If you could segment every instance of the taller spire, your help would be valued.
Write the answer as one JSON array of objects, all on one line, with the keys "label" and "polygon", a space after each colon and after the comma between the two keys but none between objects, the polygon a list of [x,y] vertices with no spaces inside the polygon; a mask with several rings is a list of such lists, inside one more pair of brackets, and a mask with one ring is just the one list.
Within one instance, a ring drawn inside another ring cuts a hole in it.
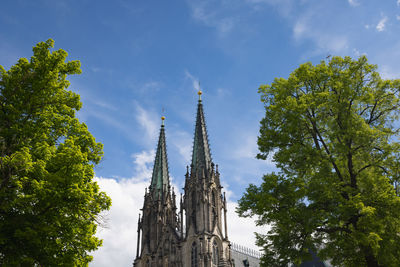
[{"label": "taller spire", "polygon": [[203,168],[201,167],[206,167],[206,169],[210,168],[212,160],[209,145],[208,138],[205,121],[202,102],[201,98],[202,92],[200,89],[198,93],[199,97],[197,111],[195,130],[193,146],[192,159],[192,166],[196,169]]},{"label": "taller spire", "polygon": [[161,116],[162,122],[157,149],[153,170],[151,184],[151,190],[154,196],[158,197],[158,193],[160,192],[164,193],[164,190],[168,190],[169,182],[169,177],[168,164],[166,147],[165,134],[165,128],[164,124],[165,116]]}]

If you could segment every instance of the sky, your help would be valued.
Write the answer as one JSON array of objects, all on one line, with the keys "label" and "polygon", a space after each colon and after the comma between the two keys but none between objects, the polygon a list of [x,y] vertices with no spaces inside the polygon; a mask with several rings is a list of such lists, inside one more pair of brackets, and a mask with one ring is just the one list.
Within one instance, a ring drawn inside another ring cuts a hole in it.
[{"label": "sky", "polygon": [[271,83],[275,77],[286,77],[301,64],[309,61],[316,64],[330,56],[349,56],[356,58],[365,54],[371,63],[378,65],[378,70],[385,79],[400,78],[400,0],[201,0],[154,1],[124,0],[105,1],[101,0],[2,0],[0,11],[0,65],[8,69],[22,57],[30,58],[35,43],[51,38],[55,40],[55,49],[64,49],[69,53],[68,60],[81,60],[83,74],[69,77],[71,84],[69,89],[81,95],[83,106],[77,115],[81,121],[86,123],[96,140],[104,144],[104,159],[95,167],[96,179],[100,186],[114,201],[110,211],[104,214],[105,226],[99,229],[98,236],[103,238],[103,247],[93,253],[94,259],[90,266],[130,266],[135,256],[137,221],[143,202],[144,189],[149,185],[162,115],[166,117],[165,123],[170,176],[177,193],[182,192],[186,165],[190,164],[198,89],[200,84],[213,161],[218,164],[223,185],[228,197],[228,230],[230,240],[255,249],[253,231],[265,232],[266,228],[256,228],[253,219],[238,218],[234,210],[249,183],[260,184],[263,174],[276,170],[272,160],[256,160],[259,123],[264,113],[258,92],[259,85]]}]

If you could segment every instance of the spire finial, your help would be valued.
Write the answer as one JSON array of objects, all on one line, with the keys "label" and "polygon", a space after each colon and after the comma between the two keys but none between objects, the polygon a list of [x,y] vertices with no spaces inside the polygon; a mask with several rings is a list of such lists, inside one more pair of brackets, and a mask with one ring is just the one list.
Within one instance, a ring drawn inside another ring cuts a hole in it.
[{"label": "spire finial", "polygon": [[163,106],[162,108],[162,114],[161,118],[162,122],[162,126],[164,126],[165,115],[164,117],[165,110]]},{"label": "spire finial", "polygon": [[201,101],[201,97],[202,93],[200,85],[200,80],[198,83],[198,89],[199,101]]}]

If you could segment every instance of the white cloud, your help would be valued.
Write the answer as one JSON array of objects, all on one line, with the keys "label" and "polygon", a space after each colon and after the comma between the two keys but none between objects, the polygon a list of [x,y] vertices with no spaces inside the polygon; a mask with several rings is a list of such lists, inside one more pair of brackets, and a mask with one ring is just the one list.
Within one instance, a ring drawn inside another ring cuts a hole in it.
[{"label": "white cloud", "polygon": [[378,71],[384,79],[399,79],[400,75],[400,67],[398,63],[398,59],[400,56],[400,41],[396,41],[390,46],[390,50],[386,49],[382,49],[376,52],[371,56],[369,56],[371,62],[378,65]]},{"label": "white cloud", "polygon": [[308,52],[307,56],[313,56],[321,54],[339,54],[345,52],[348,48],[348,39],[346,35],[341,34],[328,31],[324,28],[320,28],[316,22],[315,24],[313,11],[309,11],[298,18],[293,27],[293,37],[297,42],[301,42],[305,40],[310,40],[315,43],[316,47],[312,52]]},{"label": "white cloud", "polygon": [[358,6],[360,3],[356,0],[348,0],[349,4],[352,6]]},{"label": "white cloud", "polygon": [[93,253],[94,259],[90,266],[102,267],[115,266],[132,266],[136,251],[137,229],[138,214],[143,205],[143,199],[145,187],[149,186],[149,181],[136,182],[132,179],[124,179],[118,181],[114,179],[104,178],[96,178],[101,190],[106,192],[112,199],[112,206],[108,214],[108,228],[99,229],[97,236],[103,239],[103,245],[100,249]]},{"label": "white cloud", "polygon": [[[284,17],[289,17],[289,16],[297,0],[232,0],[226,1],[214,0],[192,1],[189,0],[188,3],[191,9],[191,13],[194,20],[208,27],[213,28],[216,30],[220,37],[224,37],[231,33],[231,32],[240,30],[243,19],[243,12],[248,11],[250,16],[254,15],[249,12],[258,11],[262,11],[265,5],[269,5],[273,7]],[[235,11],[240,10],[241,16]]]},{"label": "white cloud", "polygon": [[270,227],[266,226],[262,227],[257,227],[254,221],[254,219],[250,218],[243,218],[239,217],[235,211],[238,206],[236,202],[231,201],[227,203],[228,208],[227,215],[227,219],[228,237],[230,241],[258,251],[259,251],[259,246],[258,248],[255,244],[256,241],[254,232],[262,233],[266,233]]},{"label": "white cloud", "polygon": [[[103,108],[99,108],[101,103],[99,102],[94,104],[99,107],[95,107],[94,105],[83,105],[83,108],[77,113],[77,117],[82,121],[86,121],[90,118],[95,118],[103,123],[121,133],[128,139],[133,142],[137,141],[132,134],[132,129],[130,125],[125,122],[123,122],[118,118],[114,112],[107,111]],[[109,109],[112,109],[112,106],[110,104]]]},{"label": "white cloud", "polygon": [[303,36],[307,31],[307,29],[304,21],[299,20],[299,21],[296,22],[293,28],[294,37],[298,40],[303,37]]},{"label": "white cloud", "polygon": [[178,130],[177,130],[173,132],[173,133],[170,137],[170,143],[177,148],[178,152],[182,158],[182,162],[185,164],[189,164],[191,156],[192,142],[192,136],[188,133],[184,131]]},{"label": "white cloud", "polygon": [[216,28],[221,34],[225,34],[229,32],[233,27],[233,22],[232,18],[217,18],[214,14],[210,13],[206,10],[204,6],[194,6],[192,10],[193,12],[193,17],[197,20],[203,23],[207,26]]},{"label": "white cloud", "polygon": [[222,98],[227,96],[231,94],[231,93],[230,89],[222,88],[218,87],[220,88],[217,88],[217,94],[216,94],[218,98]]},{"label": "white cloud", "polygon": [[132,156],[135,168],[134,168],[136,175],[133,179],[136,182],[148,181],[149,177],[151,177],[152,173],[152,165],[155,158],[155,150],[145,151],[147,150],[145,150],[141,152],[132,155]]},{"label": "white cloud", "polygon": [[107,109],[111,111],[115,111],[118,109],[115,106],[110,103],[99,99],[95,97],[92,97],[91,100],[88,101],[92,102],[95,105],[99,107],[100,108]]},{"label": "white cloud", "polygon": [[128,77],[121,82],[123,87],[131,89],[136,94],[142,95],[146,95],[153,94],[157,92],[162,88],[164,87],[164,83],[160,81],[155,80],[139,81],[132,77]]},{"label": "white cloud", "polygon": [[221,37],[222,37],[229,33],[234,27],[234,18],[221,14],[224,12],[217,12],[224,10],[224,5],[219,9],[215,6],[221,3],[213,1],[188,1],[191,8],[192,13],[192,17],[197,21],[205,25],[205,26],[215,28]]},{"label": "white cloud", "polygon": [[387,65],[381,65],[379,68],[381,77],[385,79],[398,79],[400,76],[400,70],[399,70],[392,66],[385,64]]},{"label": "white cloud", "polygon": [[385,15],[378,23],[376,27],[377,31],[381,32],[385,30],[385,25],[388,19]]},{"label": "white cloud", "polygon": [[[400,20],[400,15],[396,15],[396,19],[399,20]],[[399,0],[399,1],[400,1],[400,0]]]},{"label": "white cloud", "polygon": [[293,37],[297,43],[303,43],[307,41],[312,41],[315,46],[312,50],[306,52],[302,57],[310,57],[323,54],[339,54],[347,52],[349,46],[349,42],[348,38],[346,34],[342,32],[338,32],[334,29],[330,29],[326,27],[321,27],[321,23],[318,21],[323,18],[318,9],[322,8],[318,6],[313,9],[312,8],[308,9],[302,13],[294,20],[293,25]]},{"label": "white cloud", "polygon": [[319,44],[321,48],[325,48],[329,51],[331,51],[337,53],[341,52],[347,49],[348,47],[348,40],[346,36],[339,36],[341,35],[335,36],[330,36],[324,35],[318,40],[318,44]]},{"label": "white cloud", "polygon": [[400,6],[400,0],[397,0],[397,5]]},{"label": "white cloud", "polygon": [[259,6],[263,4],[267,4],[277,8],[280,14],[285,17],[288,17],[291,12],[293,8],[293,4],[296,3],[296,0],[246,0],[247,3],[253,5],[254,9],[258,9]]},{"label": "white cloud", "polygon": [[366,55],[368,54],[364,52],[360,52],[358,49],[354,48],[353,51],[353,52],[356,57],[360,57],[362,55]]},{"label": "white cloud", "polygon": [[200,90],[200,83],[198,78],[193,75],[187,70],[185,70],[185,77],[190,80],[192,81],[192,85],[194,89],[196,92]]},{"label": "white cloud", "polygon": [[248,158],[254,159],[256,156],[258,152],[257,141],[257,136],[251,132],[247,132],[245,133],[240,133],[241,137],[238,136],[238,140],[240,140],[240,143],[235,146],[235,148],[234,152],[232,156],[237,159]]},{"label": "white cloud", "polygon": [[143,86],[139,89],[145,92],[152,91],[157,91],[163,86],[162,83],[161,83],[157,81],[150,81],[143,84]]},{"label": "white cloud", "polygon": [[88,68],[94,73],[100,74],[102,75],[106,74],[107,75],[111,75],[115,72],[111,69],[106,68],[102,67],[96,66],[92,66]]},{"label": "white cloud", "polygon": [[227,202],[227,219],[228,237],[230,241],[241,245],[254,250],[259,251],[260,248],[256,246],[255,232],[261,233],[265,233],[271,228],[268,226],[256,226],[255,218],[247,218],[239,217],[236,211],[238,204],[236,201],[232,201],[231,198],[235,197],[235,193],[228,189],[229,185],[225,181],[221,181],[222,185],[225,190]]},{"label": "white cloud", "polygon": [[132,155],[134,165],[135,175],[130,179],[122,179],[118,180],[110,178],[94,178],[98,183],[101,190],[107,193],[112,200],[112,205],[110,211],[105,215],[107,219],[107,228],[98,228],[97,236],[103,239],[103,246],[98,250],[93,253],[94,259],[90,266],[102,267],[115,266],[131,266],[136,253],[137,227],[138,215],[143,204],[145,188],[149,186],[152,169],[152,164],[154,160],[155,154],[154,150],[147,151],[145,150]]},{"label": "white cloud", "polygon": [[140,125],[141,126],[142,126],[146,133],[145,139],[150,142],[154,142],[156,139],[158,134],[157,127],[158,129],[158,125],[154,119],[159,118],[156,115],[145,109],[140,105],[136,103],[136,111],[137,111],[136,115],[136,119]]}]

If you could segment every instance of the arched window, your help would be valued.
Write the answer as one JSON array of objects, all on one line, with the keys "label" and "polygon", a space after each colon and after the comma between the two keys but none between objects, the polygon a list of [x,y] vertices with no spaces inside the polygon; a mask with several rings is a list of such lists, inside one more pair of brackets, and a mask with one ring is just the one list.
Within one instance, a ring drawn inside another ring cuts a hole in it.
[{"label": "arched window", "polygon": [[198,267],[197,250],[197,246],[195,242],[194,241],[192,245],[191,256],[191,267]]},{"label": "arched window", "polygon": [[212,253],[213,251],[212,256],[212,261],[213,267],[216,266],[218,266],[219,260],[219,255],[218,246],[215,240],[213,243]]}]

